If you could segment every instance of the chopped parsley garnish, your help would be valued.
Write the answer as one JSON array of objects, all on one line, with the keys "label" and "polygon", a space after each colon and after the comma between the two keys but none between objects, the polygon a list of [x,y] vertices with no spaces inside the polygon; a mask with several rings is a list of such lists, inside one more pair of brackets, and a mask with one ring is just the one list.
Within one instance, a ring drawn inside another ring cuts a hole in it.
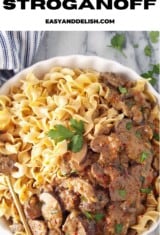
[{"label": "chopped parsley garnish", "polygon": [[156,74],[160,74],[160,64],[156,64],[152,65],[153,67],[153,72]]},{"label": "chopped parsley garnish", "polygon": [[94,221],[98,222],[104,218],[104,214],[100,213],[94,214],[89,213],[91,212],[86,211],[84,212],[83,212],[87,219],[92,220],[96,220]]},{"label": "chopped parsley garnish", "polygon": [[144,52],[146,56],[150,57],[152,54],[152,50],[150,46],[148,45],[144,48]]},{"label": "chopped parsley garnish", "polygon": [[83,212],[87,219],[92,220],[94,219],[93,214],[90,213],[90,212],[84,211],[86,212]]},{"label": "chopped parsley garnish", "polygon": [[142,188],[141,187],[140,192],[148,194],[152,191],[152,188]]},{"label": "chopped parsley garnish", "polygon": [[121,233],[123,229],[123,224],[119,223],[120,224],[116,224],[115,227],[115,233],[117,234],[121,234]]},{"label": "chopped parsley garnish", "polygon": [[126,128],[127,130],[131,130],[132,126],[133,126],[132,122],[127,122],[126,124]]},{"label": "chopped parsley garnish", "polygon": [[158,74],[156,75],[160,74],[160,64],[153,64],[151,65],[152,67],[153,68],[148,71],[140,75],[142,76],[142,77],[148,80],[149,83],[150,81],[151,85],[155,86],[154,85],[156,84],[157,80],[155,77],[155,74]]},{"label": "chopped parsley garnish", "polygon": [[140,158],[140,162],[142,163],[148,158],[149,154],[146,152],[142,152]]},{"label": "chopped parsley garnish", "polygon": [[139,139],[142,137],[141,132],[137,130],[135,133],[136,137]]},{"label": "chopped parsley garnish", "polygon": [[52,139],[54,139],[56,143],[64,140],[68,140],[69,141],[68,145],[68,149],[74,152],[78,152],[82,149],[83,143],[84,124],[81,120],[79,121],[75,119],[71,119],[70,122],[70,128],[68,128],[60,124],[59,125],[55,125],[53,129],[52,129],[48,132],[48,136]]},{"label": "chopped parsley garnish", "polygon": [[119,195],[123,198],[127,197],[126,196],[126,190],[121,189],[119,190],[118,191]]},{"label": "chopped parsley garnish", "polygon": [[118,87],[118,88],[121,94],[126,94],[128,92],[126,88],[121,86]]},{"label": "chopped parsley garnish", "polygon": [[125,57],[126,57],[126,56],[123,51],[123,49],[125,44],[126,38],[125,40],[125,35],[123,34],[118,34],[118,33],[114,35],[111,40],[111,45],[108,46],[111,47],[117,50]]},{"label": "chopped parsley garnish", "polygon": [[153,135],[153,138],[158,141],[160,141],[160,134],[155,132]]},{"label": "chopped parsley garnish", "polygon": [[100,213],[98,213],[94,215],[94,220],[97,222],[101,221],[104,217],[104,214]]},{"label": "chopped parsley garnish", "polygon": [[151,31],[149,34],[150,39],[152,43],[157,43],[159,40],[160,32],[158,31]]},{"label": "chopped parsley garnish", "polygon": [[154,86],[155,85],[157,81],[155,77],[154,78],[154,74],[153,70],[149,70],[148,72],[141,74],[142,77],[148,80],[149,84],[150,82],[152,86],[153,85]]}]

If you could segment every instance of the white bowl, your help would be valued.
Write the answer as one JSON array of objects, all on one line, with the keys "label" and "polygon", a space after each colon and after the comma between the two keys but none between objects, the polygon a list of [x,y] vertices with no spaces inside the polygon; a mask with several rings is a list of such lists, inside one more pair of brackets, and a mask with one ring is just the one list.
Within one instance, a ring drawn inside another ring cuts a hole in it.
[{"label": "white bowl", "polygon": [[[15,85],[19,80],[23,78],[30,72],[34,72],[37,76],[41,76],[47,72],[54,66],[64,66],[73,68],[77,67],[78,68],[86,69],[91,68],[99,72],[112,72],[126,75],[129,79],[134,80],[138,80],[142,77],[135,72],[131,69],[120,64],[114,61],[94,56],[72,55],[68,56],[66,56],[51,58],[51,59],[39,62],[28,68],[19,73],[5,83],[0,89],[0,94],[7,94],[11,86],[15,86]],[[1,218],[0,225],[0,234],[7,235],[11,235],[11,234],[8,230],[2,219]],[[152,86],[148,83],[148,88],[151,93],[157,98],[157,101],[160,105],[160,96]],[[160,223],[158,220],[156,224],[155,222],[147,232],[143,233],[143,235],[148,235],[152,233],[157,228]]]}]

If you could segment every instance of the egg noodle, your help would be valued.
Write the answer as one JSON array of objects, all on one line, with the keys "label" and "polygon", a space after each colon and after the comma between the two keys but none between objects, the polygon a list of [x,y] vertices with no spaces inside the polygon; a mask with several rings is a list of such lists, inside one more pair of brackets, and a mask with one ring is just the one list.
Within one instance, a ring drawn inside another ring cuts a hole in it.
[{"label": "egg noodle", "polygon": [[[34,194],[39,192],[39,188],[45,185],[52,183],[55,177],[63,177],[60,173],[60,165],[64,154],[68,151],[67,146],[67,140],[56,143],[53,139],[49,138],[47,134],[54,126],[60,124],[66,127],[70,126],[68,121],[72,118],[84,121],[85,131],[84,135],[88,142],[92,140],[102,126],[112,127],[116,123],[124,118],[125,113],[120,113],[115,109],[107,104],[107,99],[110,88],[99,82],[99,73],[92,70],[84,70],[59,67],[54,67],[41,78],[36,77],[34,73],[30,73],[15,86],[12,87],[7,95],[0,95],[0,155],[17,155],[17,160],[15,164],[16,169],[11,174],[13,187],[15,192],[19,197],[20,202],[22,205]],[[138,217],[137,224],[133,228],[140,234],[147,230],[151,222],[156,222],[159,216],[160,201],[160,197],[158,197],[160,184],[160,179],[157,178],[154,189],[147,197],[146,213]],[[5,219],[14,223],[20,222],[20,218],[12,199],[6,180],[5,175],[0,173],[0,217],[5,217]],[[155,100],[155,98],[147,91],[144,80],[139,80],[133,88],[144,93],[148,100]],[[158,106],[155,106],[151,113],[153,121],[158,118]],[[103,116],[97,117],[97,112],[103,109]],[[15,235],[25,235],[25,232],[16,232]],[[155,141],[155,145],[159,145],[159,141]]]}]

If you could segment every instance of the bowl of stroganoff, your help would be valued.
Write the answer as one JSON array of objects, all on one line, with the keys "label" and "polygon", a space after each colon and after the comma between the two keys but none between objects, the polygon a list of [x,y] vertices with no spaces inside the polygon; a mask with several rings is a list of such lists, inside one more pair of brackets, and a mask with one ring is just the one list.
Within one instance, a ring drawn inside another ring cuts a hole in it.
[{"label": "bowl of stroganoff", "polygon": [[0,214],[1,218],[0,225],[0,233],[7,235],[11,234],[20,235],[118,235],[148,235],[155,230],[159,223],[159,213],[160,203],[159,190],[160,186],[159,169],[159,112],[160,96],[149,83],[132,70],[116,62],[93,56],[72,55],[53,58],[36,64],[24,70],[6,82],[0,89]]}]

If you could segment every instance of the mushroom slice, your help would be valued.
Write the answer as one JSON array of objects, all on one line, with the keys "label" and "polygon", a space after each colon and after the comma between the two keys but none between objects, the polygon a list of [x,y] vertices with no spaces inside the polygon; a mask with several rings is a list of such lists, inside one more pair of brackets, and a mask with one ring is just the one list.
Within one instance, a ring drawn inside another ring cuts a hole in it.
[{"label": "mushroom slice", "polygon": [[86,159],[87,155],[87,145],[88,144],[84,143],[82,148],[81,151],[74,153],[73,151],[72,155],[72,159],[71,160],[76,162],[78,165],[79,163],[79,165],[84,163]]},{"label": "mushroom slice", "polygon": [[82,148],[81,151],[77,152],[76,153],[72,152],[70,161],[70,165],[72,169],[75,169],[79,171],[85,170],[83,169],[90,164],[90,162],[88,158],[87,153],[88,148],[87,147],[87,143],[84,143]]},{"label": "mushroom slice", "polygon": [[[88,222],[88,221],[80,216],[76,215],[77,214],[73,211],[67,218],[62,228],[62,230],[63,230],[65,234],[70,234],[74,235],[72,234],[85,235],[95,235],[95,231],[94,224],[92,224],[92,227]],[[92,223],[91,221],[90,223]]]},{"label": "mushroom slice", "polygon": [[60,227],[62,223],[62,211],[59,203],[55,197],[50,193],[46,192],[44,192],[38,196],[40,200],[43,204],[41,209],[42,213],[42,214],[44,218],[48,224],[48,226],[50,229],[54,229]]},{"label": "mushroom slice", "polygon": [[97,136],[91,141],[90,146],[93,151],[96,152],[100,153],[101,152],[107,152],[108,150],[108,137],[105,135],[99,135]]},{"label": "mushroom slice", "polygon": [[88,203],[85,199],[84,201],[82,197],[81,200],[81,201],[79,205],[79,208],[83,213],[87,211],[87,212],[91,212],[96,213],[94,212],[102,210],[105,207],[109,200],[107,192],[102,190],[96,190],[96,194],[97,198],[98,201],[94,203]]},{"label": "mushroom slice", "polygon": [[61,204],[65,210],[70,211],[71,211],[76,208],[78,207],[80,199],[79,201],[79,195],[73,191],[68,190],[61,188],[57,188],[58,193],[60,200]]},{"label": "mushroom slice", "polygon": [[35,219],[41,216],[41,204],[37,196],[38,195],[32,195],[29,199],[24,205],[24,211],[27,218],[31,219]]},{"label": "mushroom slice", "polygon": [[88,202],[95,202],[97,201],[97,197],[96,197],[94,189],[90,183],[89,183],[85,180],[81,179],[77,177],[73,178],[69,178],[63,181],[60,186],[61,187],[71,190],[83,196],[87,201]]},{"label": "mushroom slice", "polygon": [[28,220],[28,223],[30,227],[33,234],[34,235],[47,235],[47,227],[44,221],[40,220]]}]

